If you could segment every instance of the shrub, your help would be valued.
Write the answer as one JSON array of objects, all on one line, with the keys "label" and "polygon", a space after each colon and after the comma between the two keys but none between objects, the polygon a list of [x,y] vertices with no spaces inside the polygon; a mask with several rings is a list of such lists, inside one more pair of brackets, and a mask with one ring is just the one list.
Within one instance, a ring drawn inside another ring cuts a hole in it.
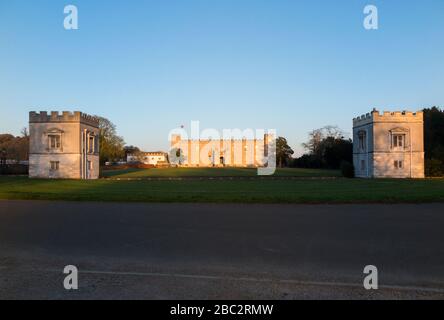
[{"label": "shrub", "polygon": [[340,167],[342,175],[347,178],[354,178],[355,176],[354,168],[353,164],[347,161],[342,161]]},{"label": "shrub", "polygon": [[0,175],[28,175],[28,167],[27,165],[15,164],[11,164],[13,165],[8,165],[0,166]]},{"label": "shrub", "polygon": [[438,159],[426,159],[425,164],[425,166],[426,176],[431,177],[440,177],[444,176],[444,162]]}]

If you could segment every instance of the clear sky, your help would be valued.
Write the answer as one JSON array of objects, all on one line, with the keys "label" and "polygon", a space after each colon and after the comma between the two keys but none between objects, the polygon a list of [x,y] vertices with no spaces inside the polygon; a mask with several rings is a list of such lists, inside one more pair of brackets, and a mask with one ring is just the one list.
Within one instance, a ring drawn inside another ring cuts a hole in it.
[{"label": "clear sky", "polygon": [[[374,107],[383,110],[414,110],[435,105],[444,106],[444,0],[387,0],[383,1],[339,0],[334,1],[316,0],[305,1],[289,0],[115,0],[15,0],[0,2],[0,131],[18,135],[21,128],[27,125],[28,112],[32,110],[78,110],[107,117],[116,124],[125,141],[148,151],[168,149],[167,135],[170,130],[184,124],[188,129],[192,120],[200,120],[202,128],[273,128],[288,139],[292,147],[299,153],[309,131],[327,125],[337,125],[350,133],[353,117],[368,112]],[[63,27],[64,5],[75,4],[79,10],[79,31],[66,31]],[[363,28],[364,6],[372,3],[379,8],[379,30],[369,31]]]}]

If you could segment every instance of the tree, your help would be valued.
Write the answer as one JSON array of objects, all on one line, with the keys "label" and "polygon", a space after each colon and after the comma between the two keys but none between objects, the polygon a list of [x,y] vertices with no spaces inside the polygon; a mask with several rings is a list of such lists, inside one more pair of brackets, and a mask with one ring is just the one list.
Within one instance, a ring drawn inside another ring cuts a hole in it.
[{"label": "tree", "polygon": [[337,139],[341,139],[345,136],[342,130],[336,126],[329,125],[319,129],[314,130],[309,133],[309,139],[307,143],[302,144],[304,148],[308,150],[311,155],[316,155],[320,157],[322,156],[321,153],[322,153],[321,144],[325,139],[330,138]]},{"label": "tree", "polygon": [[294,161],[293,166],[313,168],[322,168],[339,169],[343,161],[352,163],[353,145],[352,140],[344,138],[344,132],[336,126],[327,126],[313,131],[309,133],[309,138],[308,142],[302,145],[307,149],[308,153],[299,158]]},{"label": "tree", "polygon": [[18,162],[21,161],[27,161],[29,158],[29,136],[25,135],[21,137],[15,137],[10,134],[0,134],[0,149],[2,153],[2,156],[4,159],[3,163],[7,160],[13,160]]},{"label": "tree", "polygon": [[322,159],[326,167],[332,169],[339,169],[342,162],[353,163],[353,144],[351,140],[346,140],[342,138],[338,138],[328,137],[322,141],[321,145],[322,155]]},{"label": "tree", "polygon": [[425,162],[426,176],[440,176],[444,175],[444,110],[437,107],[435,107],[428,109],[424,109],[424,136]]},{"label": "tree", "polygon": [[29,136],[28,129],[27,127],[23,127],[21,131],[22,136],[26,138],[27,137]]},{"label": "tree", "polygon": [[319,148],[321,143],[323,139],[323,135],[321,129],[317,129],[309,133],[309,139],[307,143],[302,144],[305,149],[310,153],[308,154],[314,155],[319,154]]},{"label": "tree", "polygon": [[123,138],[117,135],[116,126],[109,120],[105,118],[101,117],[96,117],[99,119],[100,141],[100,160],[101,164],[108,162],[117,161],[123,158],[125,155],[124,147],[125,143]]},{"label": "tree", "polygon": [[141,150],[137,147],[133,146],[125,146],[124,149],[124,156],[127,161],[128,161],[128,157],[130,154],[132,159],[131,162],[137,162],[142,163],[144,159],[144,153],[140,151]]},{"label": "tree", "polygon": [[288,144],[287,140],[286,139],[282,137],[278,137],[276,141],[276,160],[278,164],[281,169],[284,165],[288,165],[291,159],[294,152]]},{"label": "tree", "polygon": [[133,155],[137,154],[141,152],[139,148],[131,145],[132,146],[125,146],[124,148],[125,158],[129,155]]}]

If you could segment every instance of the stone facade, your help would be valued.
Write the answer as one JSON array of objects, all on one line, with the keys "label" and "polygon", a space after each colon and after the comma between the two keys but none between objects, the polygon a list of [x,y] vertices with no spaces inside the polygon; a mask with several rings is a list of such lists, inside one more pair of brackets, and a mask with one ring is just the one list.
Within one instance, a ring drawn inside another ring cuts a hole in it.
[{"label": "stone facade", "polygon": [[57,112],[46,113],[48,112],[30,112],[29,117],[30,146],[29,165],[29,178],[36,178],[59,179],[99,179],[99,119],[80,112],[64,112],[60,114]]},{"label": "stone facade", "polygon": [[180,165],[187,167],[262,167],[266,165],[266,159],[270,143],[273,141],[271,135],[265,134],[263,139],[237,139],[225,140],[221,139],[217,140],[182,140],[180,135],[173,135],[171,139],[171,151],[180,150]]},{"label": "stone facade", "polygon": [[130,163],[142,163],[146,165],[159,166],[164,166],[168,165],[168,158],[167,153],[161,152],[141,152],[138,154],[128,154],[127,157],[127,162]]},{"label": "stone facade", "polygon": [[355,176],[363,178],[424,178],[424,133],[423,112],[385,112],[381,115],[377,110],[373,110],[372,112],[357,118],[353,119],[353,159],[355,170]]}]

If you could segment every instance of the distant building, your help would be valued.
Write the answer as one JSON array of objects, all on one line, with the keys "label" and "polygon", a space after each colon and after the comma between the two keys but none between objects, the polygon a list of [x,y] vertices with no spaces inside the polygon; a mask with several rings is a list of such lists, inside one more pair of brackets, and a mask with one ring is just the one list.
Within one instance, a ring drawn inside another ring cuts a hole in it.
[{"label": "distant building", "polygon": [[424,178],[424,139],[423,134],[424,130],[423,117],[423,112],[385,112],[381,115],[378,111],[374,110],[372,112],[357,118],[353,119],[353,159],[355,170],[355,176],[365,178]]},{"label": "distant building", "polygon": [[130,163],[142,163],[146,165],[161,166],[166,166],[169,164],[168,161],[168,157],[166,153],[162,152],[141,152],[137,154],[128,154],[127,158],[127,162]]},{"label": "distant building", "polygon": [[48,112],[30,112],[29,117],[30,144],[29,167],[29,175],[31,178],[76,179],[95,179],[99,178],[99,119],[80,112],[64,112],[60,114],[57,112],[46,113]]},{"label": "distant building", "polygon": [[267,165],[266,158],[268,155],[269,146],[273,141],[272,135],[265,134],[263,139],[236,139],[226,140],[222,139],[214,140],[182,140],[181,135],[173,135],[171,138],[171,152],[177,154],[178,161],[180,166],[191,167],[262,167]]}]

